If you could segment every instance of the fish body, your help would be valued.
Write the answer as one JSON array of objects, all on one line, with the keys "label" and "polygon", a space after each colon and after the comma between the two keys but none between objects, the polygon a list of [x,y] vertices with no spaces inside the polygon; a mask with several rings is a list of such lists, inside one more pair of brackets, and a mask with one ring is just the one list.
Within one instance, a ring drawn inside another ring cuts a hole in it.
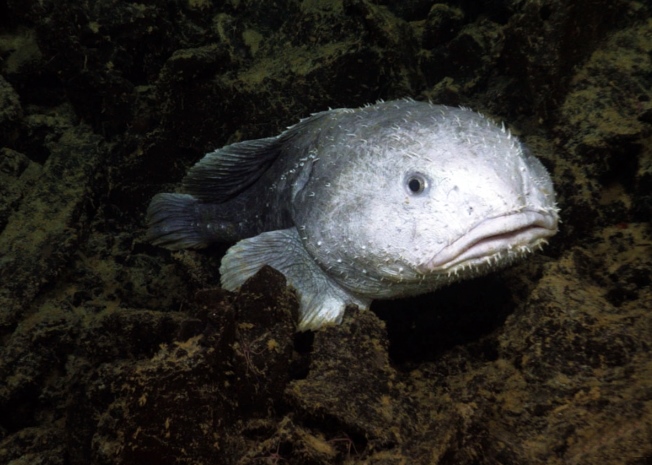
[{"label": "fish body", "polygon": [[395,298],[426,293],[451,282],[480,275],[511,263],[538,248],[557,232],[558,214],[551,178],[541,163],[510,132],[472,110],[407,100],[384,102],[356,109],[336,109],[314,114],[275,137],[235,143],[208,154],[189,171],[182,183],[184,193],[155,195],[148,209],[148,240],[170,249],[201,248],[215,242],[237,242],[225,255],[220,268],[222,287],[233,291],[266,264],[278,269],[296,290],[300,301],[299,330],[315,329],[325,324],[339,322],[348,303],[367,309],[373,299]]}]

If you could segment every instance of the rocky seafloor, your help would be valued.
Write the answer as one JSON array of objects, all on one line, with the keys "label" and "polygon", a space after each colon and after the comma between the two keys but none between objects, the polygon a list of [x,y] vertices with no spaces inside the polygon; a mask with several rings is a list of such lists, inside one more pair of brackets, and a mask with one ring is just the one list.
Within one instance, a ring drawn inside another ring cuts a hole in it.
[{"label": "rocky seafloor", "polygon": [[[647,2],[616,0],[505,0],[496,2],[357,0],[163,0],[155,2],[40,0],[0,1],[0,464],[76,465],[81,464],[652,464],[652,9]],[[266,267],[234,294],[219,289],[219,262],[228,244],[202,252],[168,252],[144,241],[144,213],[152,194],[175,189],[188,168],[205,153],[230,142],[274,135],[312,112],[404,97],[470,107],[507,122],[551,171],[563,222],[545,250],[508,269],[417,298],[374,303],[371,311],[349,310],[342,324],[307,333],[295,333],[297,301],[281,275]]]}]

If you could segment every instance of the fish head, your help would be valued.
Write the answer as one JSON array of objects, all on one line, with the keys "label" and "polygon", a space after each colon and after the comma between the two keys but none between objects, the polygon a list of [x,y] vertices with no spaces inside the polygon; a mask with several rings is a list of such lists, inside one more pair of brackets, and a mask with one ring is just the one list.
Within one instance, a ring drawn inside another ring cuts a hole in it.
[{"label": "fish head", "polygon": [[355,147],[319,175],[310,189],[315,197],[300,225],[305,246],[324,270],[342,285],[359,294],[380,298],[419,294],[457,280],[479,275],[511,263],[545,244],[547,239],[557,232],[558,214],[552,181],[544,166],[510,133],[478,114],[466,109],[448,109],[445,118],[433,119],[430,124],[408,124],[375,131],[375,137],[350,142],[347,147]]}]

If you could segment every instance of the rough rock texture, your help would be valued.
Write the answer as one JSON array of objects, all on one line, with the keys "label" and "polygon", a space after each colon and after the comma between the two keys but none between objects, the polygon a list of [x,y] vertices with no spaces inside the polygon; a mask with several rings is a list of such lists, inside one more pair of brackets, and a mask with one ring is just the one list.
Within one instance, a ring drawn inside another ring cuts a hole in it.
[{"label": "rough rock texture", "polygon": [[[498,2],[359,0],[173,0],[139,3],[98,0],[7,0],[0,4],[0,464],[463,464],[652,464],[652,22],[649,3],[625,0],[509,0]],[[220,291],[218,269],[226,244],[202,253],[170,253],[143,242],[143,213],[153,193],[173,190],[187,169],[206,152],[233,141],[273,135],[311,112],[403,97],[468,106],[506,120],[552,171],[564,223],[545,251],[510,269],[415,299],[375,303],[371,313],[350,309],[342,325],[295,335],[296,299],[280,274],[266,267],[236,294]]]}]

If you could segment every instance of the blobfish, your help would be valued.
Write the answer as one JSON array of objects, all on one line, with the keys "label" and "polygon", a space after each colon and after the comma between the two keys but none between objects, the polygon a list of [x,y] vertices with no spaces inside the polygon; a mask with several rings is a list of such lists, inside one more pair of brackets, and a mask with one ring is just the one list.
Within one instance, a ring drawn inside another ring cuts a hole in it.
[{"label": "blobfish", "polygon": [[472,110],[409,100],[396,100],[350,109],[334,109],[313,114],[276,136],[231,144],[206,155],[190,169],[181,184],[183,193],[161,193],[153,197],[147,211],[148,241],[170,249],[201,249],[214,242],[235,243],[225,254],[220,265],[221,286],[234,291],[266,264],[280,271],[297,293],[300,307],[297,330],[315,330],[326,324],[340,322],[347,304],[367,309],[374,299],[390,299],[427,293],[451,282],[482,275],[513,263],[545,244],[558,230],[558,211],[551,177],[539,160],[503,126]]}]

